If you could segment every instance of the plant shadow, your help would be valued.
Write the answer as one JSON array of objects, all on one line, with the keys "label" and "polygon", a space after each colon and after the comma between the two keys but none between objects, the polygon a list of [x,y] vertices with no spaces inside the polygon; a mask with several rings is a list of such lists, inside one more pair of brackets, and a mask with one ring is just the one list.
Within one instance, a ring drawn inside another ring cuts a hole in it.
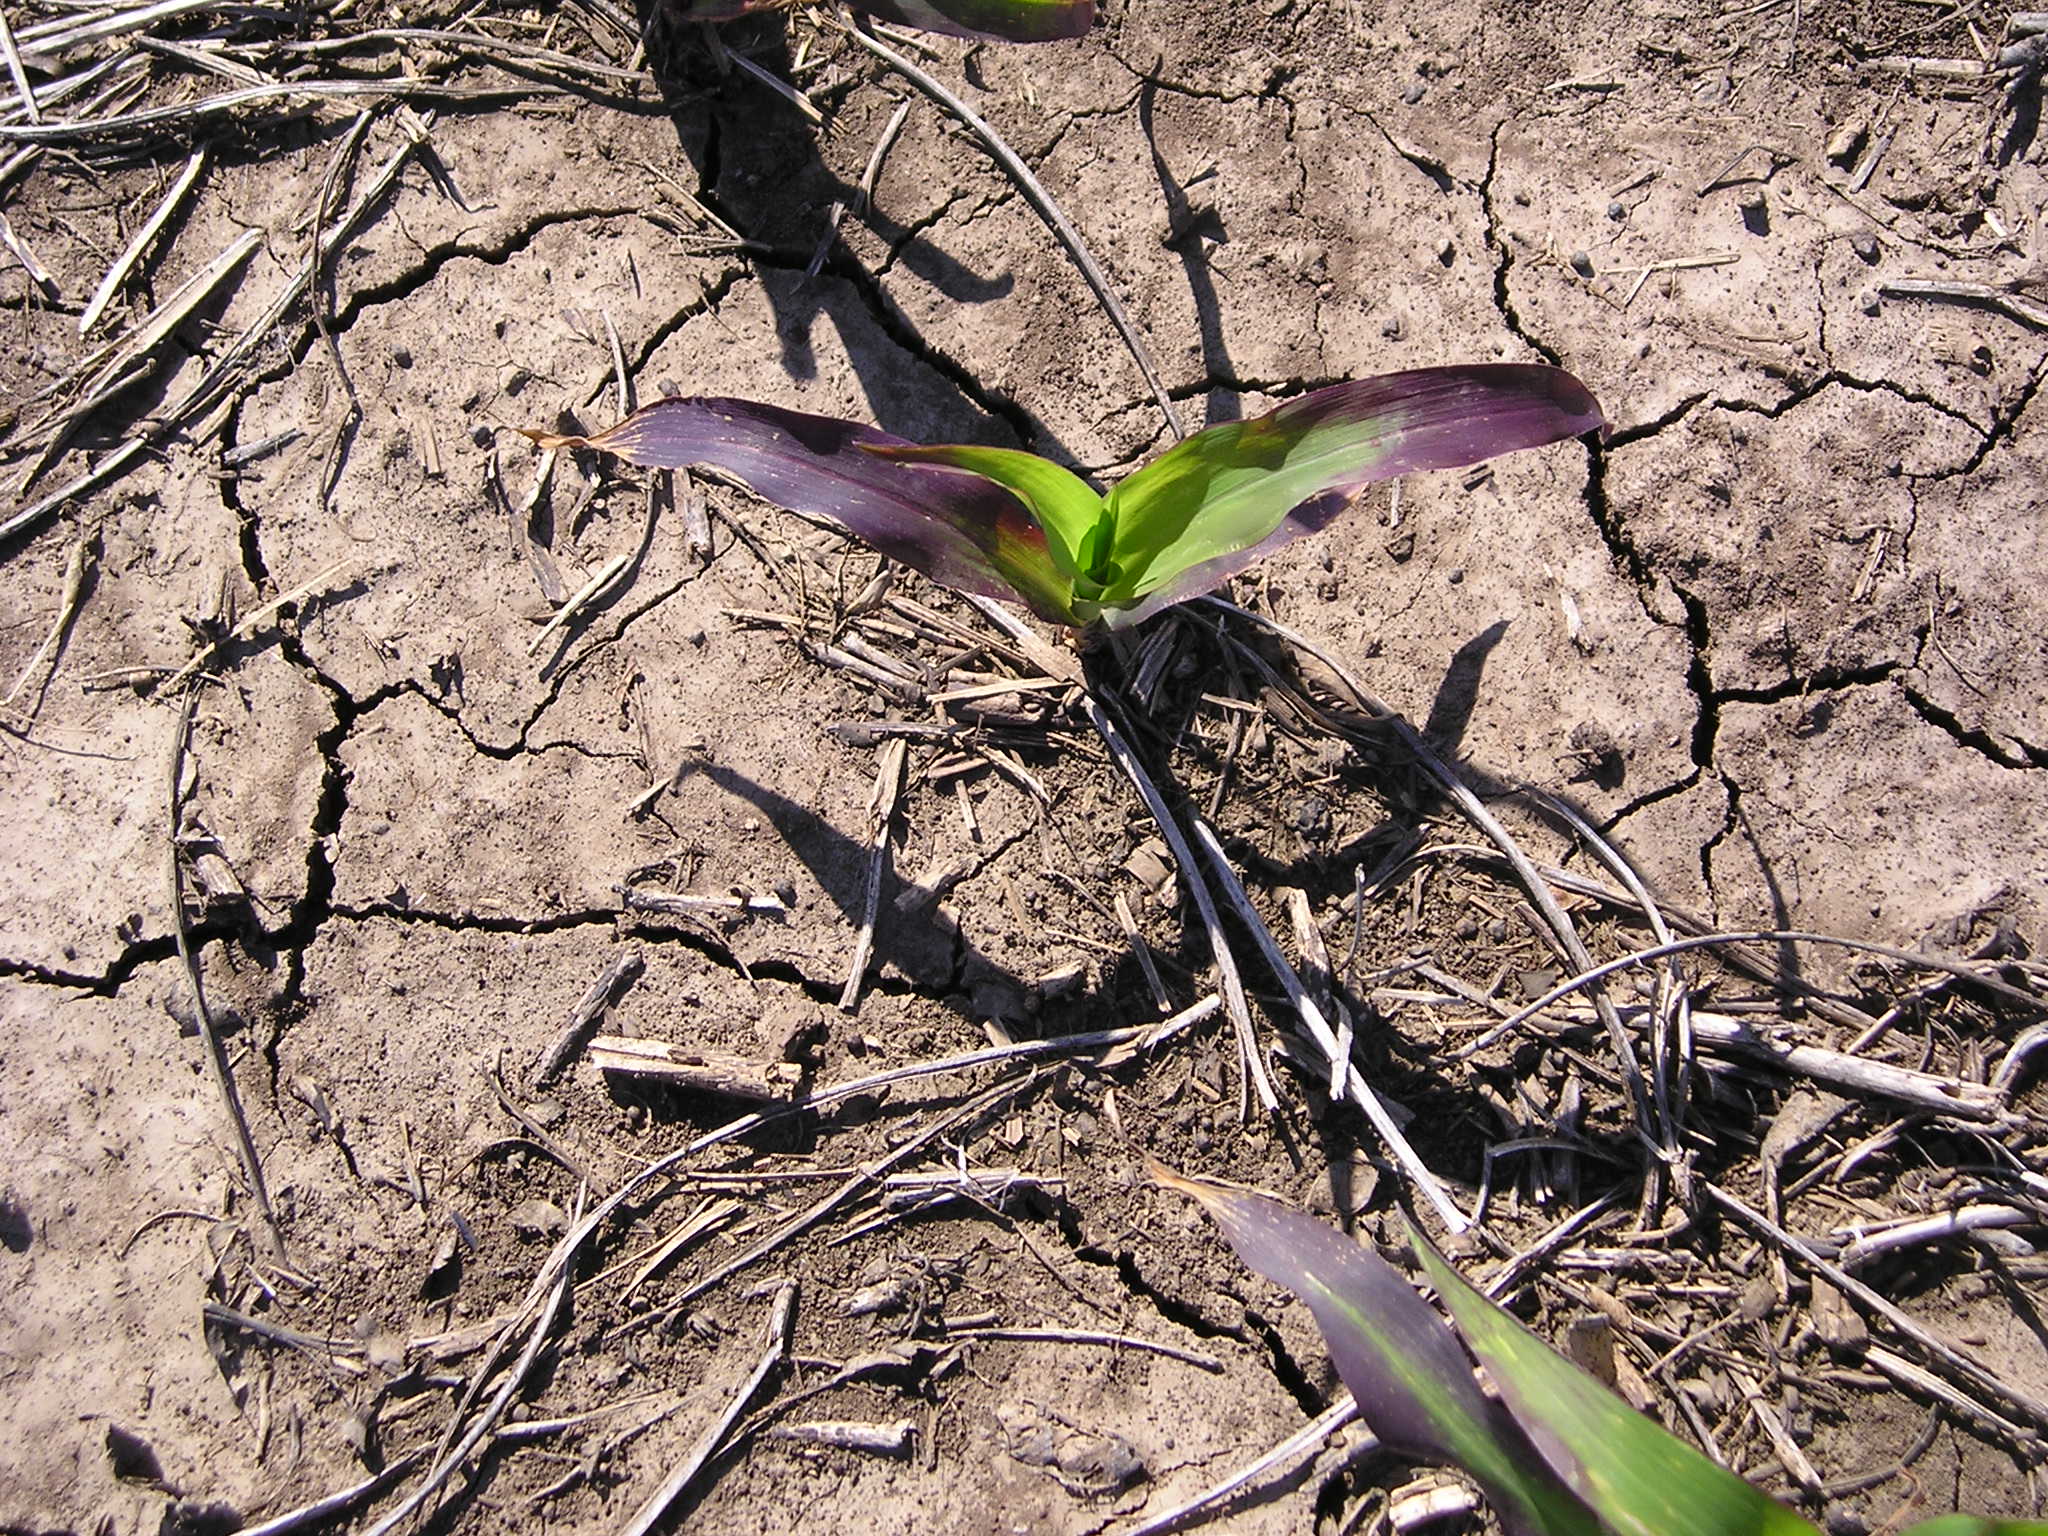
[{"label": "plant shadow", "polygon": [[[870,988],[884,968],[893,968],[913,991],[939,1000],[975,1023],[994,1022],[1016,1033],[1060,1033],[1061,1014],[1050,1007],[1034,1014],[1032,984],[988,955],[948,917],[935,910],[937,900],[902,902],[898,898],[920,894],[896,869],[893,858],[885,864],[868,975]],[[843,920],[850,942],[864,920],[872,845],[840,831],[815,812],[738,771],[712,762],[696,767],[694,774],[753,806],[807,870]],[[1103,997],[1120,998],[1136,986],[1120,963],[1105,967]]]},{"label": "plant shadow", "polygon": [[[1228,233],[1214,208],[1195,206],[1188,194],[1188,185],[1176,178],[1159,145],[1155,122],[1155,105],[1160,83],[1155,76],[1146,76],[1137,99],[1140,126],[1167,211],[1167,245],[1180,259],[1197,318],[1203,376],[1210,384],[1205,425],[1212,426],[1242,419],[1240,394],[1228,382],[1237,377],[1224,332],[1221,309],[1206,244],[1228,244]],[[1196,181],[1216,174],[1213,167]]]},{"label": "plant shadow", "polygon": [[[890,259],[958,307],[1002,300],[1015,289],[1011,273],[978,273],[935,242],[930,231],[900,223],[827,165],[820,152],[820,132],[793,103],[732,65],[727,55],[739,54],[780,80],[788,78],[793,64],[785,16],[772,11],[723,25],[710,41],[705,27],[677,23],[661,0],[638,0],[649,63],[682,152],[697,174],[697,199],[748,242],[748,262],[773,313],[781,368],[792,381],[807,382],[819,374],[815,330],[821,321],[834,327],[876,425],[910,439],[1011,440],[1072,465],[1074,460],[1037,416],[926,342],[874,273],[856,257],[839,231],[846,221],[858,221],[889,248]],[[815,92],[821,105],[860,77]]]}]

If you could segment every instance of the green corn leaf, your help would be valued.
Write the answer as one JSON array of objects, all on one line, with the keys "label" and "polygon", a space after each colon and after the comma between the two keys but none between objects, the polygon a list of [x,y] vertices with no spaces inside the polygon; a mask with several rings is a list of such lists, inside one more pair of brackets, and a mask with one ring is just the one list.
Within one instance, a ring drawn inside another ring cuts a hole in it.
[{"label": "green corn leaf", "polygon": [[[1551,1468],[1619,1536],[1819,1536],[1814,1526],[1636,1412],[1470,1285],[1417,1233],[1410,1240],[1465,1342],[1486,1369],[1517,1422]],[[1936,1536],[1967,1536],[1945,1530]]]},{"label": "green corn leaf", "polygon": [[[1450,1461],[1478,1481],[1511,1532],[1611,1533],[1615,1536],[1819,1536],[1817,1528],[1633,1410],[1470,1285],[1417,1233],[1410,1240],[1458,1335],[1378,1256],[1321,1222],[1248,1190],[1179,1176],[1148,1160],[1152,1178],[1199,1201],[1251,1269],[1293,1291],[1308,1304],[1363,1417],[1391,1448],[1420,1457]],[[2048,1522],[1949,1515],[1922,1522],[1899,1536],[2048,1536]],[[1459,1337],[1499,1390],[1505,1407],[1477,1391]]]},{"label": "green corn leaf", "polygon": [[1543,1536],[1596,1536],[1598,1525],[1583,1505],[1557,1478],[1503,1410],[1478,1389],[1469,1359],[1441,1317],[1379,1256],[1323,1222],[1251,1191],[1176,1175],[1155,1162],[1147,1170],[1156,1181],[1195,1199],[1214,1218],[1242,1260],[1256,1272],[1294,1292],[1309,1306],[1340,1373],[1370,1428],[1391,1448],[1423,1459],[1456,1464],[1477,1481],[1509,1530]]},{"label": "green corn leaf", "polygon": [[[1131,605],[1195,567],[1214,564],[1264,544],[1296,509],[1308,503],[1351,496],[1369,483],[1418,469],[1455,467],[1600,428],[1605,419],[1585,387],[1563,370],[1536,365],[1496,364],[1419,369],[1331,386],[1289,401],[1264,416],[1211,428],[1181,443],[1116,486],[1107,499],[1114,531],[1111,559],[1119,575],[1105,593],[1108,604]],[[1304,533],[1328,520],[1334,509],[1327,508],[1299,528]]]},{"label": "green corn leaf", "polygon": [[1073,473],[1038,455],[1018,450],[971,445],[870,447],[875,456],[902,462],[942,465],[969,471],[1000,484],[1022,500],[1046,534],[1049,551],[1065,576],[1092,582],[1103,579],[1092,568],[1106,556],[1110,532],[1104,498]]}]

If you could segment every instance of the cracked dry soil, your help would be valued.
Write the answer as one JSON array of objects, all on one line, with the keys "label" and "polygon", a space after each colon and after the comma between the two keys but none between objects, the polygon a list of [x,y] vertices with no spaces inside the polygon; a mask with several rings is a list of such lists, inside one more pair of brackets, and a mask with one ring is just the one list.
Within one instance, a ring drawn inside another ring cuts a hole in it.
[{"label": "cracked dry soil", "polygon": [[[1017,1037],[1142,1022],[1157,1012],[1112,909],[1131,903],[1178,1007],[1211,985],[1177,890],[1126,873],[1153,829],[1074,717],[1008,721],[1049,806],[1000,773],[933,780],[934,750],[914,742],[871,980],[855,1016],[834,1010],[862,903],[874,754],[827,729],[903,710],[743,615],[861,589],[874,562],[718,486],[705,559],[668,505],[626,589],[530,656],[551,577],[570,591],[641,537],[642,487],[566,458],[531,518],[507,517],[535,477],[514,427],[612,414],[610,322],[639,392],[731,393],[871,420],[909,438],[1016,443],[1113,476],[1166,440],[1126,353],[1029,207],[966,138],[847,43],[795,16],[746,22],[726,39],[812,93],[822,128],[684,35],[651,34],[664,91],[441,104],[424,157],[328,265],[329,347],[297,308],[227,409],[4,551],[0,682],[18,675],[50,626],[74,544],[96,541],[87,597],[25,728],[0,739],[0,1523],[11,1531],[227,1530],[343,1488],[440,1433],[475,1330],[523,1296],[578,1188],[535,1127],[604,1189],[735,1109],[577,1067],[543,1090],[525,1076],[600,972],[630,948],[645,962],[604,1028],[774,1059],[790,1051],[824,1084]],[[1395,7],[1372,0],[1113,0],[1089,39],[1035,49],[938,45],[934,65],[1032,163],[1102,258],[1196,426],[1344,377],[1450,360],[1549,359],[1577,371],[1614,417],[1613,437],[1408,482],[1242,583],[1240,596],[1340,653],[1492,793],[1527,783],[1569,795],[1669,901],[1726,928],[1797,927],[1964,955],[1996,933],[2038,944],[2048,903],[2048,616],[2041,336],[1997,313],[1880,296],[1889,279],[2039,277],[2040,152],[2000,153],[1995,91],[1902,79],[1857,61],[1894,52],[1974,57],[1964,23],[1906,0],[1718,12],[1702,0]],[[904,1460],[752,1439],[678,1506],[678,1531],[1096,1532],[1171,1506],[1324,1410],[1338,1389],[1307,1317],[1136,1176],[1138,1153],[1266,1185],[1387,1236],[1400,1192],[1368,1130],[1289,1077],[1279,1120],[1239,1122],[1228,1028],[1212,1022],[1146,1064],[1043,1073],[939,1153],[1064,1181],[1052,1198],[846,1233],[829,1225],[682,1309],[666,1298],[815,1196],[804,1172],[878,1159],[984,1079],[907,1085],[705,1161],[788,1181],[673,1189],[628,1211],[579,1280],[635,1259],[697,1209],[725,1224],[635,1293],[583,1287],[529,1384],[530,1418],[614,1411],[557,1439],[499,1446],[456,1482],[434,1528],[616,1530],[753,1366],[773,1275],[802,1281],[794,1350],[807,1383],[936,1319],[1133,1334],[1211,1358],[1012,1339],[836,1386],[805,1417],[913,1422]],[[1146,746],[1216,818],[1268,915],[1301,886],[1342,954],[1354,877],[1415,829],[1465,836],[1388,757],[1303,744],[1193,618]],[[254,227],[266,243],[151,377],[84,426],[82,451],[107,448],[291,282],[348,113],[326,110],[214,124],[214,162],[134,306]],[[1842,1530],[1966,1504],[2024,1512],[2030,1453],[1930,1408],[1879,1374],[1817,1370],[1775,1390],[1830,1484],[1917,1452],[1912,1471],[1832,1500]],[[7,269],[0,390],[24,398],[76,359],[78,305],[190,149],[183,141],[37,166],[7,205],[61,297]],[[198,699],[179,833],[196,878],[187,916],[297,1277],[267,1267],[177,958],[166,859],[173,704],[93,679],[190,657],[196,621],[266,601],[343,561],[342,575],[220,654]],[[1504,889],[1452,868],[1368,904],[1359,974],[1422,956],[1481,987],[1547,963]],[[1406,1011],[1359,1040],[1430,1164],[1469,1200],[1503,1124],[1434,1013]],[[1887,1293],[2038,1392],[2048,1385],[2033,1270],[1985,1272],[1968,1247],[1884,1272]],[[1628,1257],[1604,1299],[1676,1339],[1724,1315],[1767,1261],[1712,1223]],[[1401,1469],[1328,1460],[1217,1526],[1242,1533],[1362,1528]],[[1761,1074],[1721,1085],[1710,1167],[1751,1190],[1757,1138],[1793,1085]],[[649,867],[690,893],[780,893],[787,916],[743,923],[622,912],[618,887]],[[1529,1047],[1487,1082],[1585,1083],[1593,1145],[1627,1143],[1598,1056]],[[1780,1493],[1768,1443],[1705,1369],[1687,1411]],[[1906,1064],[1994,1061],[2008,1040],[1917,1015]],[[1905,1157],[1859,1207],[1907,1214],[1950,1198]],[[1824,147],[1857,119],[1892,137],[1863,189]],[[902,100],[911,102],[867,205],[825,234]],[[211,1302],[297,1330],[292,1348],[205,1318]],[[1575,1206],[1523,1204],[1499,1222],[1518,1247]],[[1540,859],[1572,857],[1553,828],[1501,801]],[[1835,1151],[1892,1123],[1882,1106],[1853,1105]],[[1801,972],[1855,990],[1853,960],[1815,950]],[[1536,1293],[1544,1326],[1570,1322],[1574,1281]],[[402,141],[387,111],[366,128],[364,167]],[[1789,1350],[1792,1311],[1742,1325]],[[898,587],[967,623],[976,616],[914,580]]]}]

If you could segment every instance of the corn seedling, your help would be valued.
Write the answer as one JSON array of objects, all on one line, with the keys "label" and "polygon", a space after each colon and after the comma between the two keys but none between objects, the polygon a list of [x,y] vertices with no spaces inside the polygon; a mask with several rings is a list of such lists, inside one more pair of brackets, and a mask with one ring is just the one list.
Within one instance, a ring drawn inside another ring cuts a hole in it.
[{"label": "corn seedling", "polygon": [[1586,433],[1605,424],[1593,396],[1569,373],[1542,365],[1492,364],[1418,369],[1330,386],[1292,399],[1265,415],[1196,433],[1102,494],[1068,469],[1027,451],[970,445],[917,446],[862,424],[736,399],[670,397],[591,437],[528,431],[543,448],[588,447],[651,468],[718,468],[784,508],[832,522],[890,558],[970,595],[1020,599],[1041,617],[1074,626],[1124,627],[1205,592],[1289,541],[1321,530],[1347,509],[1367,484],[1415,470],[1449,468]]},{"label": "corn seedling", "polygon": [[[1390,1450],[1419,1459],[1458,1466],[1477,1483],[1513,1536],[1818,1536],[1817,1527],[1639,1414],[1474,1288],[1420,1235],[1411,1231],[1411,1245],[1450,1318],[1448,1323],[1379,1255],[1338,1230],[1266,1197],[1232,1186],[1181,1177],[1153,1162],[1155,1180],[1196,1200],[1218,1224],[1242,1260],[1263,1277],[1292,1291],[1308,1305],[1360,1414]],[[1899,1536],[2048,1536],[2048,1523],[1952,1515],[1922,1522]],[[1499,1393],[1497,1399],[1482,1391],[1472,1371],[1475,1359]]]}]

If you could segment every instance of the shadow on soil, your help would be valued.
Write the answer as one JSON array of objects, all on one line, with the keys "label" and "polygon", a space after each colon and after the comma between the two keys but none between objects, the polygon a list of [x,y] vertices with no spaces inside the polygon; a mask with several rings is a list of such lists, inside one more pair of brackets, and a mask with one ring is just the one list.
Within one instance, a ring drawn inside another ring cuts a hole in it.
[{"label": "shadow on soil", "polygon": [[[889,300],[873,274],[852,255],[839,235],[839,218],[857,220],[884,243],[899,263],[956,305],[969,306],[1004,298],[1015,286],[1011,275],[974,272],[919,231],[891,219],[823,163],[815,129],[792,104],[741,72],[726,55],[739,52],[777,78],[788,78],[791,66],[784,19],[769,13],[723,26],[708,42],[705,28],[675,25],[658,0],[642,0],[640,11],[652,69],[675,127],[679,147],[697,173],[699,200],[751,243],[750,258],[775,315],[783,369],[795,381],[816,377],[813,329],[821,317],[837,328],[876,425],[902,436],[923,437],[932,412],[961,419],[961,435],[990,436],[989,416],[1000,422],[993,435],[1007,436],[1070,465],[1075,462],[1037,417],[931,346]],[[903,366],[906,355],[951,383],[955,398],[919,400],[907,388],[916,374]],[[876,349],[865,338],[877,326],[894,346]]]}]

